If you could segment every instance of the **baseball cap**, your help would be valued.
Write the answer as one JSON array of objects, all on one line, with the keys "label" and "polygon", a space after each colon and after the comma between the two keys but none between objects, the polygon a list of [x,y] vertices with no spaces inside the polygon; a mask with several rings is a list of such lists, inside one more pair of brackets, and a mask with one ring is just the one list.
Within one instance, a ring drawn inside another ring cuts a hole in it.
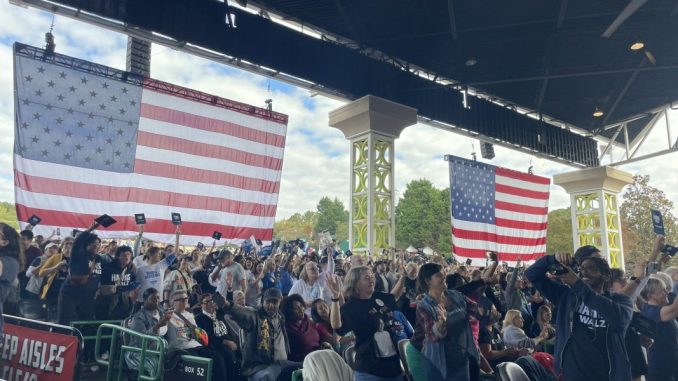
[{"label": "baseball cap", "polygon": [[54,247],[58,248],[58,245],[56,243],[52,242],[51,242],[46,245],[45,244],[44,251],[46,251],[52,247]]},{"label": "baseball cap", "polygon": [[281,300],[282,298],[282,293],[280,289],[276,288],[270,288],[265,291],[265,292],[263,296],[263,300],[267,300],[274,299]]}]

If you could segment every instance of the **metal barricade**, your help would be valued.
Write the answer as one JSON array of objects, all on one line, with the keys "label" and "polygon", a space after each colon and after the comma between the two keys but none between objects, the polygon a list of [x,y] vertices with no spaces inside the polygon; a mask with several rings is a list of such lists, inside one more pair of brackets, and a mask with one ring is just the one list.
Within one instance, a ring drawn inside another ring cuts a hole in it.
[{"label": "metal barricade", "polygon": [[[100,325],[97,330],[95,349],[95,360],[99,364],[107,367],[107,374],[106,381],[121,380],[127,366],[125,362],[125,357],[126,353],[135,353],[139,354],[139,369],[137,369],[137,380],[150,381],[161,380],[164,369],[163,367],[165,355],[165,340],[158,336],[145,335],[127,328],[112,324],[105,323]],[[139,339],[140,343],[139,347],[133,347],[122,342],[122,335],[128,335]],[[108,359],[102,359],[102,341],[106,339],[110,339],[108,350]],[[146,360],[151,358],[158,360],[158,366],[148,372],[146,365]],[[110,330],[110,334],[106,334],[105,330]]]},{"label": "metal barricade", "polygon": [[[163,337],[143,334],[125,327],[105,323],[98,326],[95,350],[95,358],[97,363],[107,367],[106,381],[121,381],[126,374],[128,379],[135,379],[139,381],[156,381],[165,378],[165,353],[167,345]],[[182,355],[176,369],[175,373],[166,378],[168,380],[175,379],[185,381],[200,380],[211,381],[213,372],[213,359],[186,355]],[[102,342],[106,339],[111,339],[108,348],[108,359],[102,359]],[[139,364],[131,369],[126,360],[128,354],[136,354],[135,362]],[[137,346],[132,346],[128,344],[132,337],[137,337]],[[151,367],[154,360],[158,363]],[[137,373],[132,377],[133,372]]]}]

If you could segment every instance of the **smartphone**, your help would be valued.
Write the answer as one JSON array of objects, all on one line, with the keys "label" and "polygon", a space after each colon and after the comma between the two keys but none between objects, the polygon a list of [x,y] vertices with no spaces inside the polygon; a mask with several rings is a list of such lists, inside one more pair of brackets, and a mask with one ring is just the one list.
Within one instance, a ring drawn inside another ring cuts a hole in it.
[{"label": "smartphone", "polygon": [[648,276],[657,273],[659,270],[659,264],[656,262],[650,262],[646,264],[645,275]]},{"label": "smartphone", "polygon": [[59,237],[61,235],[60,230],[60,228],[56,228],[56,235]]}]

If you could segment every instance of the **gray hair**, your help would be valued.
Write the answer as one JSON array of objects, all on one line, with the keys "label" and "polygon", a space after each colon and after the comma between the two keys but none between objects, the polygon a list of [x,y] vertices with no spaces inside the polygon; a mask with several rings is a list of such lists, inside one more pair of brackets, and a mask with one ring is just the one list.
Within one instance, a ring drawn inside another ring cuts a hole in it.
[{"label": "gray hair", "polygon": [[673,281],[671,277],[667,274],[663,272],[658,272],[652,275],[651,274],[651,278],[659,279],[665,286],[667,292],[671,292],[671,291],[673,287]]},{"label": "gray hair", "polygon": [[641,293],[641,295],[645,300],[649,299],[650,295],[654,295],[660,291],[664,291],[666,289],[663,281],[657,278],[651,276]]}]

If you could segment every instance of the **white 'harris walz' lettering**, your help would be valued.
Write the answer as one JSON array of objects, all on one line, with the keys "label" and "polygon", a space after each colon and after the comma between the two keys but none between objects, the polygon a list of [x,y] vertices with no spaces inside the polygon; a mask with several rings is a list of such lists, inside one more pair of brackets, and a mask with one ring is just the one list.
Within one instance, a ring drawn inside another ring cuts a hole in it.
[{"label": "white 'harris walz' lettering", "polygon": [[606,328],[606,321],[602,315],[595,310],[590,308],[584,304],[581,304],[578,309],[578,313],[580,322],[588,327],[593,328]]}]

